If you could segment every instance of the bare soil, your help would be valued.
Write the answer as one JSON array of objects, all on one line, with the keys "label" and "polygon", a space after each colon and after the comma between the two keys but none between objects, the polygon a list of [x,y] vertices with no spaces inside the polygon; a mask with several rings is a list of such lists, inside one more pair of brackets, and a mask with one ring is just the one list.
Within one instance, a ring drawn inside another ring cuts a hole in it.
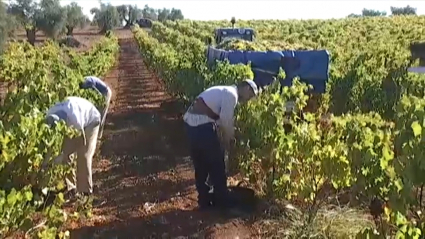
[{"label": "bare soil", "polygon": [[111,112],[108,114],[100,150],[100,155],[95,164],[94,181],[96,185],[94,194],[96,198],[93,207],[93,217],[70,224],[71,238],[218,238],[257,238],[248,218],[229,218],[217,212],[197,212],[196,193],[194,182],[194,173],[188,152],[185,132],[181,118],[181,109],[171,109],[165,105],[174,100],[165,92],[162,82],[149,71],[140,54],[136,43],[129,29],[116,31],[119,37],[120,51],[118,63],[104,79],[112,87],[114,94]]},{"label": "bare soil", "polygon": [[[73,36],[72,37],[81,44],[78,48],[75,48],[75,50],[80,51],[84,51],[91,48],[96,42],[98,42],[103,35],[99,33],[99,30],[97,26],[88,26],[82,29],[80,28],[76,28],[73,32]],[[39,31],[38,31],[36,35],[36,39],[35,44],[37,46],[42,45],[45,40],[47,39],[43,32]],[[17,32],[15,37],[11,38],[11,39],[19,41],[26,41],[27,39],[25,31],[22,30]]]}]

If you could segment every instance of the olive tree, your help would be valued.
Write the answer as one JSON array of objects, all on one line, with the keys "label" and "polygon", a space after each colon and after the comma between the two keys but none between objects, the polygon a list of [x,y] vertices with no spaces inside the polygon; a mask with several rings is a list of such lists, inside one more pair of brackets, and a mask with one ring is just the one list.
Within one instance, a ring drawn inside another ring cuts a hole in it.
[{"label": "olive tree", "polygon": [[40,0],[39,7],[40,5],[39,16],[38,14],[37,24],[38,28],[44,32],[46,36],[53,39],[57,39],[58,35],[62,32],[65,26],[67,18],[66,9],[60,5],[60,0]]},{"label": "olive tree", "polygon": [[166,8],[162,8],[164,9],[159,9],[157,10],[158,16],[158,21],[164,22],[165,21],[169,20],[173,21],[180,20],[184,19],[184,17],[181,10],[179,9],[172,8],[171,10]]},{"label": "olive tree", "polygon": [[134,24],[137,20],[143,16],[142,10],[137,7],[138,6],[126,5],[122,5],[120,6],[117,7],[118,14],[119,12],[120,21],[125,21],[125,28],[128,28]]},{"label": "olive tree", "polygon": [[111,5],[112,4],[105,4],[101,3],[100,8],[94,8],[90,10],[91,14],[95,14],[94,15],[93,21],[97,23],[97,24],[101,30],[100,33],[105,33],[109,30],[113,29],[113,28],[121,25],[120,18],[119,14],[116,7]]},{"label": "olive tree", "polygon": [[417,9],[412,7],[409,5],[405,6],[407,7],[390,7],[392,15],[396,16],[397,15],[417,15]]},{"label": "olive tree", "polygon": [[38,5],[35,1],[31,0],[15,0],[10,2],[10,13],[15,16],[20,25],[25,29],[27,38],[30,44],[34,45],[36,38],[36,32],[39,30],[37,22],[39,18],[40,12]]},{"label": "olive tree", "polygon": [[46,36],[53,39],[57,38],[64,28],[66,21],[66,9],[60,5],[60,0],[40,0],[39,2],[32,0],[13,0],[10,4],[10,13],[15,16],[20,25],[25,29],[27,38],[30,44],[34,45],[36,38],[36,34],[39,30],[43,31]]},{"label": "olive tree", "polygon": [[82,28],[88,22],[86,17],[83,12],[81,6],[79,6],[76,2],[72,2],[64,8],[66,8],[66,31],[67,29],[66,35],[72,35],[75,28],[79,26]]},{"label": "olive tree", "polygon": [[168,20],[174,21],[179,20],[183,20],[184,18],[184,16],[181,10],[179,9],[172,8],[169,15],[168,16]]},{"label": "olive tree", "polygon": [[146,18],[152,20],[158,20],[158,14],[156,9],[152,8],[147,5],[146,4],[142,10],[142,14],[143,18]]},{"label": "olive tree", "polygon": [[7,7],[5,3],[2,2],[4,1],[0,1],[0,52],[2,51],[3,45],[6,40],[7,35],[9,28],[8,30],[7,13]]}]

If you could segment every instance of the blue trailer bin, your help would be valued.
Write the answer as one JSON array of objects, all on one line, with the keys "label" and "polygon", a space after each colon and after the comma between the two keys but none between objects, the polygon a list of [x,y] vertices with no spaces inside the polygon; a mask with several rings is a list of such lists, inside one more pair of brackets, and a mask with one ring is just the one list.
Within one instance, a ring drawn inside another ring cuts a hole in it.
[{"label": "blue trailer bin", "polygon": [[228,51],[214,48],[215,47],[208,47],[207,54],[207,60],[210,64],[218,60],[222,61],[227,59],[232,64],[246,64],[250,63],[254,74],[254,81],[261,87],[263,87],[271,84],[277,76],[281,67],[284,70],[287,78],[281,80],[280,82],[282,86],[291,86],[293,77],[299,77],[302,82],[313,85],[312,93],[324,93],[326,88],[326,83],[329,77],[329,69],[330,57],[328,51],[324,50],[298,51],[248,51],[232,50]]}]

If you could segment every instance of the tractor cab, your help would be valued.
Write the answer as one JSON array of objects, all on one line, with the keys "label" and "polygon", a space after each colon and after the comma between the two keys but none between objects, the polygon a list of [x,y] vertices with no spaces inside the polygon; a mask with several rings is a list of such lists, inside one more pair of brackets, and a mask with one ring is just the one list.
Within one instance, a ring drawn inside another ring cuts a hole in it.
[{"label": "tractor cab", "polygon": [[420,73],[424,74],[425,72],[425,43],[412,43],[410,46],[411,56],[411,60],[413,61],[419,59],[419,66],[417,67],[412,67],[408,68],[408,70],[409,72]]},{"label": "tractor cab", "polygon": [[251,28],[220,28],[215,30],[215,38],[216,44],[218,44],[227,39],[233,39],[231,38],[241,39],[249,41],[253,41],[254,39],[255,33],[253,29]]},{"label": "tractor cab", "polygon": [[146,18],[142,18],[136,21],[136,22],[139,26],[141,28],[151,28],[152,26],[152,20]]}]

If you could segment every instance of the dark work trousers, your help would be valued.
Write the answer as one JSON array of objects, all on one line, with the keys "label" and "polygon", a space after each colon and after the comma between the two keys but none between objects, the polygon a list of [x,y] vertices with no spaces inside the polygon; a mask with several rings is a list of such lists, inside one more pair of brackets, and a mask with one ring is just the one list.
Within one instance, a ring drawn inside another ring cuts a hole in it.
[{"label": "dark work trousers", "polygon": [[212,199],[209,193],[210,188],[206,183],[208,176],[210,176],[213,186],[215,206],[226,207],[231,206],[231,202],[229,202],[227,186],[227,177],[225,172],[224,151],[221,145],[217,132],[217,125],[214,123],[208,123],[193,127],[186,124],[187,133],[189,138],[191,156],[195,171],[196,186],[198,193],[198,204],[202,207],[209,205]]}]

